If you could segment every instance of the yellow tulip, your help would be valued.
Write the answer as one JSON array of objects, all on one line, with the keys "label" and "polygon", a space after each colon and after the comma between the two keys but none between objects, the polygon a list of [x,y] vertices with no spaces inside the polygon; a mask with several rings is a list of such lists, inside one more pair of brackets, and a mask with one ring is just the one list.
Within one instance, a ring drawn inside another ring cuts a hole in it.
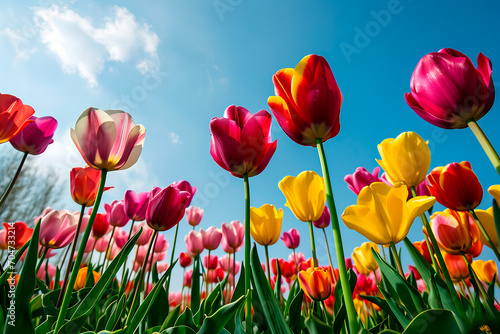
[{"label": "yellow tulip", "polygon": [[482,282],[489,284],[493,281],[495,275],[499,275],[497,273],[497,266],[494,260],[482,261],[484,260],[474,260],[471,265],[474,271]]},{"label": "yellow tulip", "polygon": [[435,197],[431,196],[418,196],[411,199],[407,202],[408,191],[406,186],[399,183],[392,187],[382,182],[375,182],[368,186],[364,187],[359,194],[357,201],[357,205],[352,205],[346,208],[342,216],[343,221],[348,228],[355,230],[373,242],[380,245],[387,245],[392,242],[397,243],[401,241],[406,237],[415,218],[429,209],[436,201]]},{"label": "yellow tulip", "polygon": [[[477,216],[482,224],[488,235],[493,242],[496,247],[499,248],[499,241],[494,218],[493,207],[491,207],[486,210],[480,210],[478,209],[474,210]],[[480,239],[483,244],[491,248],[491,246],[482,233],[480,233]]]},{"label": "yellow tulip", "polygon": [[259,208],[251,207],[250,214],[250,232],[253,239],[262,246],[267,246],[272,245],[277,242],[280,236],[283,216],[283,211],[280,207],[278,211],[273,205],[265,204]]},{"label": "yellow tulip", "polygon": [[379,267],[371,251],[372,247],[376,252],[380,252],[379,251],[378,245],[373,242],[365,242],[359,247],[354,248],[352,255],[352,259],[354,260],[356,268],[363,275],[367,276],[374,271]]},{"label": "yellow tulip", "polygon": [[488,188],[488,192],[494,197],[498,205],[500,206],[500,185],[493,185]]},{"label": "yellow tulip", "polygon": [[287,201],[285,205],[290,208],[298,220],[305,222],[314,221],[318,220],[321,216],[325,207],[326,198],[326,194],[322,177],[313,171],[304,171],[296,177],[291,176],[287,176],[279,182],[279,187],[285,196]]},{"label": "yellow tulip", "polygon": [[395,139],[391,138],[383,140],[378,146],[378,148],[381,158],[380,160],[376,159],[379,164],[384,170],[389,181],[393,184],[401,182],[408,186],[418,186],[425,178],[429,168],[431,159],[430,150],[426,142],[415,132],[404,132],[397,136]]},{"label": "yellow tulip", "polygon": [[[88,273],[88,267],[84,267],[79,269],[75,283],[74,288],[74,290],[79,290],[85,287]],[[92,275],[93,273],[94,283],[95,283],[99,280],[100,276],[100,274],[93,270]]]}]

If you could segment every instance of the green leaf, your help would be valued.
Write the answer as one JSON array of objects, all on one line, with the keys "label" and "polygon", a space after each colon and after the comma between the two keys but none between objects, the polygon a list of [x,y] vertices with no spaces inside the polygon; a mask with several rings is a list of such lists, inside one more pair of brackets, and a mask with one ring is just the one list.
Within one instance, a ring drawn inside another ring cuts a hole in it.
[{"label": "green leaf", "polygon": [[195,315],[198,312],[200,305],[200,257],[198,254],[195,258],[192,277],[191,288],[191,305],[192,311]]},{"label": "green leaf", "polygon": [[276,268],[277,272],[276,276],[277,278],[274,289],[274,293],[277,300],[280,301],[282,295],[281,292],[281,272],[278,259],[275,259],[276,263]]},{"label": "green leaf", "polygon": [[336,314],[335,317],[333,325],[333,332],[337,334],[341,333],[342,329],[344,326],[347,315],[347,314],[344,302],[342,301],[340,308]]},{"label": "green leaf", "polygon": [[[234,302],[240,298],[240,297],[245,295],[245,285],[244,278],[245,272],[244,263],[241,264],[240,275],[238,281],[231,297],[230,303]],[[231,333],[235,333],[237,329],[235,328],[235,324],[239,324],[241,327],[241,319],[243,318],[239,317],[241,318],[235,318],[235,322],[230,321],[226,324],[225,329],[229,331]]]},{"label": "green leaf", "polygon": [[[301,331],[301,308],[303,300],[303,296],[304,294],[301,288],[300,291],[296,294],[291,302],[288,315],[289,315],[289,322],[290,328],[295,334],[299,334]],[[291,297],[288,298],[291,299]]]},{"label": "green leaf", "polygon": [[167,329],[160,333],[163,334],[196,334],[196,330],[195,332],[192,328],[185,326],[176,326]]},{"label": "green leaf", "polygon": [[34,291],[35,286],[37,258],[38,248],[40,224],[37,224],[30,239],[27,254],[20,274],[20,278],[16,286],[15,293],[15,298],[11,299],[9,307],[15,307],[15,313],[11,316],[11,312],[7,313],[7,316],[3,334],[17,333],[34,334],[35,330],[33,326],[30,310],[30,301]]},{"label": "green leaf", "polygon": [[495,223],[496,231],[498,240],[500,240],[500,209],[495,199],[493,199],[493,205],[492,203],[494,219]]},{"label": "green leaf", "polygon": [[[163,285],[159,289],[158,294],[154,300],[152,305],[149,310],[147,315],[148,323],[148,327],[161,326],[164,320],[169,314],[169,307],[165,307],[165,305],[169,305],[169,300]],[[153,282],[156,283],[158,282],[158,274],[156,274],[156,279],[153,279]],[[156,268],[156,266],[153,267]]]},{"label": "green leaf", "polygon": [[239,308],[243,304],[247,297],[242,296],[236,301],[232,303],[225,305],[212,315],[206,317],[198,333],[199,334],[203,334],[218,333],[223,329],[227,322],[232,319]]},{"label": "green leaf", "polygon": [[332,328],[325,323],[319,319],[313,314],[305,319],[305,324],[310,334],[319,334],[330,333],[332,332]]},{"label": "green leaf", "polygon": [[395,317],[403,328],[408,327],[406,326],[410,323],[410,319],[407,318],[401,310],[395,301],[390,294],[380,287],[379,290],[382,294],[393,313]]},{"label": "green leaf", "polygon": [[180,313],[180,309],[181,305],[177,305],[168,315],[165,319],[159,331],[160,332],[170,327],[173,327]]},{"label": "green leaf", "polygon": [[222,292],[221,292],[225,285],[229,276],[227,274],[226,276],[222,282],[218,283],[214,290],[210,293],[206,299],[205,306],[205,315],[210,315],[217,311],[221,305],[221,304],[223,300],[223,296]]},{"label": "green leaf", "polygon": [[118,301],[113,312],[109,318],[108,318],[105,326],[105,330],[113,330],[116,326],[118,322],[119,322],[125,310],[126,299],[126,295],[124,294],[123,294]]},{"label": "green leaf", "polygon": [[[12,261],[7,264],[13,268],[14,268],[24,252],[28,247],[31,243],[27,242],[16,252]],[[8,268],[5,268],[5,272],[0,276],[0,286],[4,285],[9,277],[11,273],[12,272],[6,269]],[[9,251],[6,255],[10,256]],[[33,268],[34,272],[35,268]]]},{"label": "green leaf", "polygon": [[419,334],[423,333],[430,334],[440,334],[447,333],[460,334],[458,333],[467,334],[462,331],[454,315],[451,311],[447,310],[434,309],[432,310],[427,310],[421,313],[411,321],[402,334]]},{"label": "green leaf", "polygon": [[268,326],[272,334],[283,333],[291,334],[292,333],[281,311],[280,305],[274,297],[273,293],[270,288],[269,284],[262,270],[256,247],[254,245],[251,255],[251,269],[254,280],[255,288],[263,307],[262,308]]},{"label": "green leaf", "polygon": [[193,316],[192,312],[189,308],[185,308],[184,312],[178,317],[174,325],[175,326],[185,326],[189,327],[195,331],[199,330],[198,329],[193,320]]}]

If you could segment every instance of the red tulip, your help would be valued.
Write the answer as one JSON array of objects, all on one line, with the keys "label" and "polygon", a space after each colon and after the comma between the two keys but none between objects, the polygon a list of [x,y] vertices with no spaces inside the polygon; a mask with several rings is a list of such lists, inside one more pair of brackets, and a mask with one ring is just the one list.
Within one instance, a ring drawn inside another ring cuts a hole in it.
[{"label": "red tulip", "polygon": [[179,256],[179,263],[182,268],[185,268],[191,265],[193,261],[192,262],[192,257],[190,257],[187,253],[183,252],[181,252]]},{"label": "red tulip", "polygon": [[283,130],[292,140],[301,145],[316,146],[316,139],[321,139],[323,142],[336,136],[340,129],[339,115],[342,102],[342,95],[326,59],[317,55],[308,55],[301,60],[295,69],[288,68],[278,71],[273,77],[276,96],[268,97],[268,103],[274,116]]},{"label": "red tulip", "polygon": [[210,257],[207,255],[203,257],[203,264],[205,268],[209,270],[213,270],[217,268],[218,266],[218,257],[215,255],[210,255]]},{"label": "red tulip", "polygon": [[[469,273],[468,264],[462,256],[463,255],[454,255],[443,252],[443,258],[450,275],[453,281],[460,281],[466,279],[470,277]],[[472,262],[472,257],[467,254],[468,262]]]},{"label": "red tulip", "polygon": [[432,259],[430,254],[429,251],[426,240],[421,240],[423,241],[418,241],[413,243],[413,244],[415,247],[422,255],[426,260],[428,263],[432,264]]},{"label": "red tulip", "polygon": [[491,61],[480,52],[477,59],[478,66],[477,70],[470,59],[460,52],[450,48],[446,48],[423,57],[416,66],[411,79],[411,93],[405,94],[407,104],[422,118],[428,122],[439,127],[449,129],[466,127],[469,120],[479,120],[489,111],[493,104],[495,96],[494,82],[491,75],[492,69]]},{"label": "red tulip", "polygon": [[245,173],[250,177],[260,174],[265,169],[276,149],[277,141],[271,142],[270,130],[272,119],[270,114],[266,111],[262,110],[253,115],[245,108],[232,105],[226,109],[222,118],[213,118],[210,123],[211,135],[212,135],[210,152],[213,159],[219,166],[228,171],[234,176],[242,178]]},{"label": "red tulip", "polygon": [[5,238],[5,242],[8,247],[12,247],[16,249],[20,249],[24,244],[30,240],[33,233],[33,229],[23,222],[19,221],[18,222],[8,223],[3,223],[6,230]]},{"label": "red tulip", "polygon": [[196,192],[197,188],[191,185],[188,181],[184,180],[180,180],[182,181],[177,181],[172,183],[172,187],[173,186],[177,188],[181,191],[186,191],[191,195],[186,206],[187,207],[190,205],[193,198]]},{"label": "red tulip", "polygon": [[[96,198],[101,178],[101,173],[100,171],[88,166],[83,168],[77,167],[73,168],[70,172],[70,185],[71,195],[73,199],[77,204],[81,205],[85,205],[87,207],[93,206]],[[105,192],[113,187],[104,187]]]},{"label": "red tulip", "polygon": [[150,192],[142,192],[137,194],[131,190],[127,190],[124,197],[123,201],[125,212],[129,219],[136,221],[143,221],[146,215],[147,207],[149,200]]},{"label": "red tulip", "polygon": [[193,271],[192,269],[184,272],[184,275],[183,286],[191,288],[189,287],[191,287]]},{"label": "red tulip", "polygon": [[440,248],[448,253],[457,255],[470,249],[479,239],[480,231],[474,220],[467,211],[455,211],[447,208],[444,212],[435,212],[431,217],[430,225],[438,243]]},{"label": "red tulip", "polygon": [[439,203],[451,209],[458,211],[467,211],[475,208],[481,203],[483,192],[481,185],[476,175],[472,170],[469,162],[465,161],[459,163],[451,163],[443,167],[438,167],[432,170],[427,177],[427,181],[429,185],[429,190]]},{"label": "red tulip", "polygon": [[33,121],[26,126],[26,127],[10,140],[11,145],[17,150],[22,152],[26,152],[32,155],[38,155],[44,152],[49,144],[54,143],[52,138],[57,127],[57,122],[54,118],[49,116],[38,118],[33,116],[29,119]]},{"label": "red tulip", "polygon": [[95,219],[92,226],[92,233],[95,238],[98,239],[104,236],[110,232],[111,228],[106,214],[104,213],[97,213],[95,217]]},{"label": "red tulip", "polygon": [[0,94],[0,144],[9,141],[28,125],[33,121],[29,119],[35,112],[33,108],[27,105],[24,105],[20,99],[14,96],[6,94]]},{"label": "red tulip", "polygon": [[182,191],[173,184],[172,184],[163,189],[155,187],[151,192],[146,215],[146,220],[150,228],[159,231],[165,231],[170,229],[180,222],[183,216],[191,195],[188,191]]}]

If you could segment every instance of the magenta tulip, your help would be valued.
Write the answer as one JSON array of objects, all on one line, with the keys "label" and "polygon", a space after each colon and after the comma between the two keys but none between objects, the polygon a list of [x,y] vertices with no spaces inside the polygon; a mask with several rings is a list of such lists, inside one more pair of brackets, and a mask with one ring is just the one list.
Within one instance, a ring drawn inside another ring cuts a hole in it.
[{"label": "magenta tulip", "polygon": [[146,221],[151,228],[158,231],[166,231],[177,225],[184,215],[188,203],[192,195],[187,191],[180,190],[176,185],[172,184],[163,189],[156,187],[151,191],[146,216]]},{"label": "magenta tulip", "polygon": [[244,236],[244,225],[240,222],[235,220],[230,223],[222,223],[221,230],[227,246],[234,249],[238,249],[242,247]]},{"label": "magenta tulip", "polygon": [[184,180],[180,180],[182,181],[177,181],[172,183],[172,187],[173,186],[177,188],[181,191],[186,191],[191,195],[186,206],[187,207],[189,206],[196,192],[197,188],[191,185],[188,181]]},{"label": "magenta tulip", "polygon": [[200,228],[200,232],[202,237],[203,247],[208,250],[212,251],[218,248],[220,244],[222,237],[222,230],[214,226],[210,226],[206,231]]},{"label": "magenta tulip", "polygon": [[215,255],[205,255],[203,259],[203,264],[205,268],[209,270],[213,270],[217,268],[218,266],[218,257]]},{"label": "magenta tulip", "polygon": [[331,220],[330,219],[330,212],[328,206],[325,206],[325,207],[322,214],[318,220],[317,221],[313,221],[313,225],[317,228],[325,228],[329,226]]},{"label": "magenta tulip", "polygon": [[77,225],[77,217],[70,212],[63,213],[57,210],[54,210],[44,216],[41,220],[39,241],[41,245],[50,248],[59,249],[64,247],[70,243],[73,240],[76,233]]},{"label": "magenta tulip", "polygon": [[193,256],[195,256],[203,252],[204,248],[202,236],[200,232],[192,230],[185,236],[184,240],[186,244],[186,248],[189,254]]},{"label": "magenta tulip", "polygon": [[186,209],[186,216],[188,223],[192,226],[198,226],[201,221],[204,211],[203,209],[196,207],[193,206]]},{"label": "magenta tulip", "polygon": [[141,221],[145,220],[146,213],[149,200],[150,192],[142,192],[137,194],[131,190],[127,190],[124,197],[123,202],[126,214],[128,218],[134,221]]},{"label": "magenta tulip", "polygon": [[210,123],[211,135],[212,135],[210,152],[213,159],[219,166],[228,171],[234,176],[242,178],[246,174],[250,177],[260,174],[265,169],[276,149],[277,141],[271,142],[270,130],[272,119],[270,114],[266,111],[262,110],[253,115],[245,108],[232,105],[226,109],[222,118],[213,118]]},{"label": "magenta tulip", "polygon": [[163,253],[167,251],[169,245],[167,240],[166,239],[164,234],[159,234],[155,242],[155,246],[153,250],[154,253]]},{"label": "magenta tulip", "polygon": [[183,286],[186,287],[191,287],[192,280],[193,270],[186,270],[184,273]]},{"label": "magenta tulip", "polygon": [[121,227],[125,226],[128,222],[129,218],[126,213],[123,201],[114,200],[111,204],[104,204],[104,208],[106,211],[109,222],[111,226],[116,227]]},{"label": "magenta tulip", "polygon": [[371,173],[363,167],[358,167],[353,174],[349,174],[344,177],[344,181],[348,184],[348,188],[352,191],[358,196],[362,188],[369,185],[374,182],[385,182],[380,176],[379,178],[380,167],[375,167],[372,173]]},{"label": "magenta tulip", "polygon": [[134,225],[132,231],[132,235],[134,235],[138,232],[140,228],[142,228],[142,232],[141,232],[140,236],[136,242],[136,245],[144,245],[148,244],[154,231],[154,230],[149,227],[146,223],[142,222],[141,223]]},{"label": "magenta tulip", "polygon": [[129,236],[127,232],[123,229],[119,227],[117,228],[116,228],[114,233],[113,238],[117,247],[121,249],[125,245],[129,238]]},{"label": "magenta tulip", "polygon": [[295,249],[299,247],[300,241],[300,236],[297,229],[293,228],[287,232],[283,232],[281,239],[284,243],[287,248],[291,249]]},{"label": "magenta tulip", "polygon": [[450,129],[467,127],[467,122],[471,120],[477,121],[489,111],[493,104],[495,96],[495,91],[492,76],[492,65],[490,60],[480,52],[477,58],[477,69],[466,55],[453,49],[446,48],[424,56],[418,63],[412,75],[410,84],[412,93],[405,93],[406,103],[422,118],[428,122],[439,127]]},{"label": "magenta tulip", "polygon": [[15,149],[22,152],[26,152],[32,155],[38,155],[44,152],[49,144],[54,143],[52,138],[57,127],[57,122],[53,117],[47,116],[38,118],[34,116],[30,117],[31,122],[15,136],[9,141]]}]

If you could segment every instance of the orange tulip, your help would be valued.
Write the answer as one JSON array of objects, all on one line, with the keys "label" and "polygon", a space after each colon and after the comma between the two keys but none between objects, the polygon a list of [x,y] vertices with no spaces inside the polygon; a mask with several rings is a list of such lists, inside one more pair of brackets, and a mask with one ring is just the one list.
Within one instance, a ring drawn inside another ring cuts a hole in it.
[{"label": "orange tulip", "polygon": [[447,209],[442,212],[435,212],[431,217],[431,228],[435,236],[440,248],[450,254],[459,254],[463,251],[468,251],[479,239],[480,232],[479,229],[471,215],[465,211],[456,211],[449,209]]},{"label": "orange tulip", "polygon": [[[82,267],[78,272],[74,287],[74,290],[79,290],[85,287],[86,285],[88,271],[88,267]],[[94,283],[98,281],[100,277],[100,274],[95,271],[92,272],[94,280]]]},{"label": "orange tulip", "polygon": [[423,256],[426,260],[428,263],[432,264],[432,260],[426,240],[421,240],[423,241],[417,241],[412,244],[417,248],[417,249]]},{"label": "orange tulip", "polygon": [[[449,254],[445,252],[442,252],[444,261],[452,279],[452,280],[456,282],[467,279],[470,277],[468,268],[468,264],[462,256],[463,255],[455,255]],[[472,257],[467,254],[468,263],[472,261]]]},{"label": "orange tulip", "polygon": [[493,280],[497,274],[497,266],[494,260],[482,261],[484,260],[475,260],[471,265],[478,277],[481,281],[487,284],[490,284]]},{"label": "orange tulip", "polygon": [[326,270],[317,266],[316,268],[310,268],[305,271],[299,271],[298,276],[300,285],[305,294],[312,299],[317,301],[321,301],[326,299],[330,296],[331,292],[331,287],[332,281],[331,274]]},{"label": "orange tulip", "polygon": [[8,141],[15,136],[29,124],[34,120],[28,120],[35,112],[33,108],[27,105],[24,105],[20,99],[14,96],[6,94],[0,94],[0,144]]},{"label": "orange tulip", "polygon": [[427,178],[431,195],[435,197],[439,203],[451,209],[459,211],[467,211],[475,208],[481,203],[483,192],[481,185],[476,175],[472,170],[469,162],[465,161],[459,163],[453,163],[449,164],[444,167],[437,167],[431,171]]},{"label": "orange tulip", "polygon": [[8,247],[12,247],[17,250],[19,249],[27,242],[31,239],[33,233],[33,229],[23,222],[19,221],[18,222],[8,223],[3,223],[6,231],[5,236],[5,243]]},{"label": "orange tulip", "polygon": [[[83,168],[77,167],[73,168],[70,172],[70,185],[71,195],[73,199],[77,204],[81,205],[85,205],[87,207],[93,206],[96,198],[100,182],[101,176],[101,171],[88,166]],[[105,191],[113,187],[105,187]]]}]

